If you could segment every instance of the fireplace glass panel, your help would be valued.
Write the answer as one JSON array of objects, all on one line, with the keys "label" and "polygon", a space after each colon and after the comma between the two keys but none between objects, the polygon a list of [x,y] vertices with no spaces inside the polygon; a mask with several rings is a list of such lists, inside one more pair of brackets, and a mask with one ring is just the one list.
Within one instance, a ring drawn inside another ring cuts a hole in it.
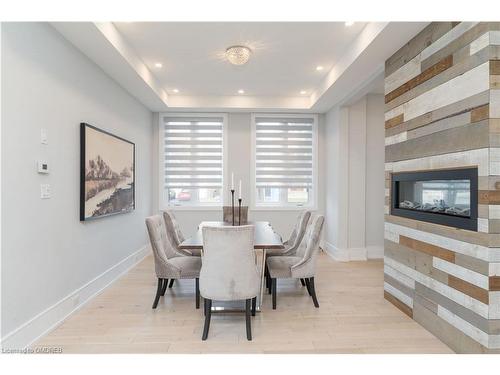
[{"label": "fireplace glass panel", "polygon": [[470,190],[471,192],[470,180],[466,179],[458,179],[456,180],[439,180],[417,181],[399,181],[397,208],[455,216],[471,218],[471,201]]}]

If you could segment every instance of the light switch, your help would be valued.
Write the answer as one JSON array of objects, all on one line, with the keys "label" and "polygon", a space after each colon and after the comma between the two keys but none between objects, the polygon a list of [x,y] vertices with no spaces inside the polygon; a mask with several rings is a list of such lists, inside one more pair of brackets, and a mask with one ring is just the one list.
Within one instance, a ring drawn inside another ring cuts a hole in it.
[{"label": "light switch", "polygon": [[48,137],[47,130],[44,128],[42,128],[41,131],[41,144],[48,144]]},{"label": "light switch", "polygon": [[49,199],[51,196],[51,189],[49,184],[40,184],[40,194],[41,192],[40,198],[43,199]]},{"label": "light switch", "polygon": [[49,172],[49,165],[47,161],[43,160],[39,160],[38,163],[38,173],[44,174],[48,174]]}]

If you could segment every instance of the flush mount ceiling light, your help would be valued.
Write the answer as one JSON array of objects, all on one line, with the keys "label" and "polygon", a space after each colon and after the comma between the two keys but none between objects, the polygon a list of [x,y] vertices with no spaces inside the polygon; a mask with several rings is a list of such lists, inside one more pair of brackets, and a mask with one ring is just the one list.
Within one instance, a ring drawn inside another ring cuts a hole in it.
[{"label": "flush mount ceiling light", "polygon": [[251,52],[250,48],[243,46],[238,45],[236,46],[232,46],[227,48],[225,54],[226,59],[232,64],[235,65],[243,65],[248,62]]},{"label": "flush mount ceiling light", "polygon": [[321,71],[325,68],[322,66],[317,66],[316,69],[317,71]]},{"label": "flush mount ceiling light", "polygon": [[238,92],[239,94],[243,94],[246,92],[242,89],[239,89]]},{"label": "flush mount ceiling light", "polygon": [[345,21],[345,26],[348,27],[353,25],[355,23],[352,21],[347,21],[346,23]]}]

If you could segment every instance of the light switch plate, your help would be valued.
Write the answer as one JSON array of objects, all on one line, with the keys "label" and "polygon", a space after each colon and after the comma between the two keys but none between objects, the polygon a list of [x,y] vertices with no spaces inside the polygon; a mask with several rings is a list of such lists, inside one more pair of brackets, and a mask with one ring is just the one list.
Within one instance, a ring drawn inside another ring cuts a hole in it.
[{"label": "light switch plate", "polygon": [[43,160],[39,160],[38,163],[38,173],[44,174],[48,174],[49,172],[49,165],[47,161]]},{"label": "light switch plate", "polygon": [[49,184],[40,184],[40,198],[43,199],[49,199],[51,196],[51,189]]},{"label": "light switch plate", "polygon": [[40,136],[41,134],[41,144],[48,144],[48,137],[47,130],[44,128],[42,128],[41,131]]}]

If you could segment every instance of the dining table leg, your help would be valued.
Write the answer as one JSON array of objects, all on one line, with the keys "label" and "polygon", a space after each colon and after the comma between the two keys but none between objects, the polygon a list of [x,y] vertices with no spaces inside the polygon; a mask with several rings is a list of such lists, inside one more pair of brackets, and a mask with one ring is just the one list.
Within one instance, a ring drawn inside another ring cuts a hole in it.
[{"label": "dining table leg", "polygon": [[260,294],[258,303],[257,307],[259,311],[260,310],[262,305],[264,290],[265,273],[266,257],[266,249],[262,249],[262,256],[261,275],[261,279]]}]

